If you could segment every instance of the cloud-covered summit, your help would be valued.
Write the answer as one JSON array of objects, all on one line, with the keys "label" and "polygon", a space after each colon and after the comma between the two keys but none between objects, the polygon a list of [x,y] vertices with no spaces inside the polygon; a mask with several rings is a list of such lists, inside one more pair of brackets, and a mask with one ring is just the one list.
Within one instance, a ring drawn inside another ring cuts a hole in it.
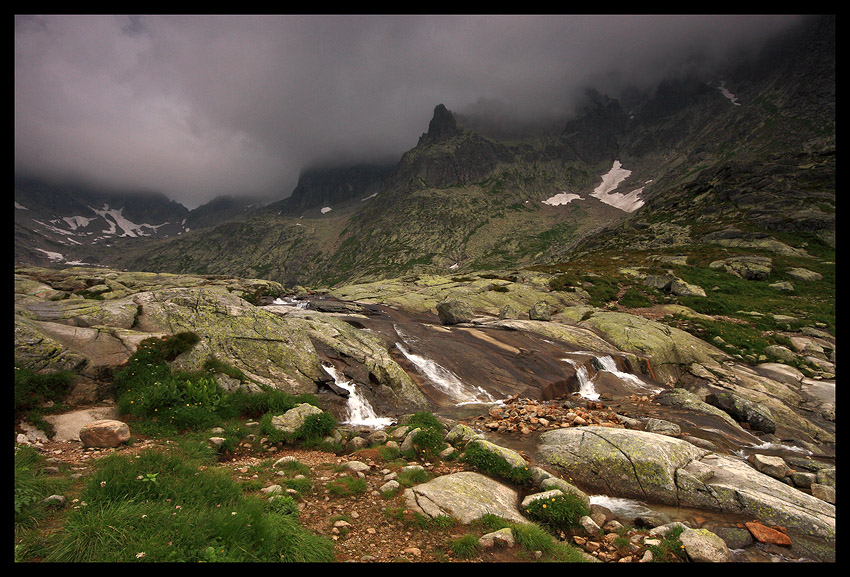
[{"label": "cloud-covered summit", "polygon": [[18,174],[76,181],[94,185],[159,191],[191,208],[224,194],[247,194],[281,198],[291,193],[303,168],[316,164],[396,158],[417,143],[438,103],[459,114],[473,114],[497,110],[519,120],[566,116],[572,111],[576,94],[589,84],[613,95],[627,85],[650,86],[688,59],[709,63],[743,55],[800,20],[797,16],[549,15],[440,16],[320,15],[175,16],[52,15],[15,17],[15,163]]}]

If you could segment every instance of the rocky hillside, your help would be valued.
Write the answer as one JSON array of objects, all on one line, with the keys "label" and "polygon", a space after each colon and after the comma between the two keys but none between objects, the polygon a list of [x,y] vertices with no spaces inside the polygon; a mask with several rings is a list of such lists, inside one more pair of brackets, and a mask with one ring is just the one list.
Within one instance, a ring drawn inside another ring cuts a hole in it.
[{"label": "rocky hillside", "polygon": [[[480,465],[434,466],[435,478],[398,492],[398,504],[428,517],[451,517],[466,525],[495,510],[505,520],[524,522],[530,500],[569,493],[584,499],[636,499],[651,506],[672,506],[680,515],[671,520],[645,509],[641,521],[598,509],[574,532],[561,536],[599,561],[647,561],[653,531],[636,536],[628,553],[615,551],[599,532],[609,519],[656,528],[673,520],[711,544],[712,555],[696,544],[686,544],[690,560],[737,560],[766,560],[749,531],[782,527],[766,558],[834,560],[835,513],[834,337],[814,319],[775,314],[754,323],[740,340],[735,340],[734,322],[724,321],[726,339],[705,340],[684,328],[709,327],[725,319],[673,304],[641,308],[621,304],[598,307],[599,290],[589,283],[574,290],[557,290],[563,275],[541,272],[459,277],[411,277],[348,286],[333,295],[294,294],[271,281],[88,269],[18,268],[15,281],[15,360],[19,370],[70,370],[77,376],[62,406],[111,408],[112,372],[126,362],[144,339],[194,333],[198,342],[169,361],[171,368],[189,373],[211,366],[222,392],[276,390],[316,396],[322,408],[349,425],[334,433],[355,467],[364,447],[411,447],[410,427],[390,428],[390,433],[358,425],[363,403],[390,423],[403,423],[405,414],[428,410],[450,424],[442,432],[455,451],[485,450],[533,477],[533,487],[480,472]],[[15,424],[19,442],[40,445],[43,434],[24,421]],[[366,464],[360,471],[379,492],[388,491],[387,480]],[[312,527],[327,531],[327,508],[304,512]],[[344,557],[368,561],[370,553],[343,539]],[[210,436],[209,442],[254,445],[257,435],[236,439]],[[266,473],[254,489],[266,498],[275,491]],[[717,273],[734,278],[732,263],[724,263]],[[277,450],[260,441],[260,460]],[[468,484],[490,488],[470,499]],[[357,507],[366,520],[376,519],[376,511]],[[622,535],[620,524],[608,526],[605,532]],[[757,334],[763,349],[747,350]],[[314,497],[302,497],[304,508],[315,505]]]},{"label": "rocky hillside", "polygon": [[834,19],[814,19],[808,28],[781,39],[763,51],[757,60],[721,71],[684,70],[647,93],[630,95],[622,102],[589,89],[576,117],[559,128],[507,135],[486,129],[480,119],[459,116],[440,104],[417,144],[392,168],[361,166],[306,171],[292,196],[247,219],[161,241],[138,243],[122,238],[119,250],[103,254],[100,262],[135,270],[256,276],[283,283],[319,286],[412,273],[464,272],[558,263],[602,246],[626,252],[634,248],[699,245],[707,236],[733,229],[757,237],[776,235],[834,245],[835,181],[835,104]]}]

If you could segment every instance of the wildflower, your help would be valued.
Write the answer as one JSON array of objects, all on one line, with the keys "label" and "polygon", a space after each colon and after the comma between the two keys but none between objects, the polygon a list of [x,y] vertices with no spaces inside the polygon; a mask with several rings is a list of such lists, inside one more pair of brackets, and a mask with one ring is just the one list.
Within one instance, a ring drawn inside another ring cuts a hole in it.
[{"label": "wildflower", "polygon": [[100,483],[100,487],[104,487],[106,485],[106,481],[101,481]]},{"label": "wildflower", "polygon": [[146,554],[145,552],[138,552],[140,553],[136,553],[135,557],[138,558],[143,558],[147,555]]},{"label": "wildflower", "polygon": [[234,516],[238,513],[234,511],[230,514],[233,516]]}]

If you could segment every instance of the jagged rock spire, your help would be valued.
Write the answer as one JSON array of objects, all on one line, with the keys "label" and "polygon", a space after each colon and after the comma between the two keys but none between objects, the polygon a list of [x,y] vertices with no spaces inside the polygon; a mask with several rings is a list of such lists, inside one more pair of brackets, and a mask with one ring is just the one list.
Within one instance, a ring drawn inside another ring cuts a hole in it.
[{"label": "jagged rock spire", "polygon": [[426,143],[431,144],[446,140],[456,135],[460,130],[452,113],[442,104],[438,104],[435,108],[433,117],[429,124],[428,132],[422,135],[420,139],[420,144]]}]

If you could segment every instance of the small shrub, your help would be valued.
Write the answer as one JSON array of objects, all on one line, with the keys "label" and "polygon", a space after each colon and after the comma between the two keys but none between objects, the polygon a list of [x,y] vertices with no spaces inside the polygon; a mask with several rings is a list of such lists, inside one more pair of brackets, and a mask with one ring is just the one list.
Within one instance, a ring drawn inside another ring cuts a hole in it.
[{"label": "small shrub", "polygon": [[428,481],[430,477],[429,473],[423,469],[407,469],[399,472],[397,478],[399,484],[406,487],[411,487]]},{"label": "small shrub", "polygon": [[661,540],[660,545],[650,545],[646,548],[651,551],[655,560],[660,562],[669,561],[686,561],[687,557],[680,539],[681,535],[685,528],[677,525],[665,536]]},{"label": "small shrub", "polygon": [[439,456],[439,454],[447,445],[441,432],[431,428],[426,428],[419,431],[413,439],[412,443],[414,451],[419,458],[430,460],[436,460]]},{"label": "small shrub", "polygon": [[298,494],[304,494],[308,492],[312,487],[312,482],[309,478],[305,477],[286,479],[282,481],[282,484],[286,486],[287,488],[295,490]]},{"label": "small shrub", "polygon": [[634,287],[631,287],[621,296],[618,302],[622,306],[630,308],[639,308],[652,306],[653,302],[647,295],[640,290]]},{"label": "small shrub", "polygon": [[530,503],[525,512],[529,517],[554,532],[566,530],[579,526],[579,521],[582,517],[590,514],[590,510],[584,502],[578,496],[568,493],[542,499],[536,499]]},{"label": "small shrub", "polygon": [[247,378],[241,370],[218,359],[214,356],[210,356],[203,364],[203,370],[208,373],[212,374],[216,374],[220,373],[239,380],[243,382],[247,380]]},{"label": "small shrub", "polygon": [[333,480],[325,484],[328,491],[337,496],[349,496],[365,492],[368,487],[366,480],[359,477],[355,477],[347,475]]},{"label": "small shrub", "polygon": [[472,534],[466,534],[452,541],[450,547],[453,554],[460,559],[469,559],[478,555],[482,548],[476,536]]},{"label": "small shrub", "polygon": [[14,386],[14,408],[17,413],[33,409],[49,401],[57,403],[61,401],[67,393],[75,377],[74,373],[67,371],[61,371],[46,373],[40,373],[30,369],[15,367]]},{"label": "small shrub", "polygon": [[278,495],[271,498],[267,501],[267,509],[272,512],[280,514],[298,516],[299,512],[297,501],[290,495]]},{"label": "small shrub", "polygon": [[197,334],[190,332],[181,332],[162,339],[160,345],[163,357],[167,361],[171,361],[181,354],[193,348],[200,340]]},{"label": "small shrub", "polygon": [[411,415],[405,424],[411,428],[432,429],[438,431],[442,431],[443,427],[441,422],[431,412],[424,411]]},{"label": "small shrub", "polygon": [[509,481],[519,485],[525,485],[531,483],[531,473],[527,467],[517,467],[510,464],[501,456],[486,449],[475,443],[470,443],[466,448],[460,459],[461,461],[469,464],[483,472]]},{"label": "small shrub", "polygon": [[579,281],[573,276],[565,274],[560,274],[550,280],[549,285],[550,290],[555,291],[565,291],[580,285]]}]

